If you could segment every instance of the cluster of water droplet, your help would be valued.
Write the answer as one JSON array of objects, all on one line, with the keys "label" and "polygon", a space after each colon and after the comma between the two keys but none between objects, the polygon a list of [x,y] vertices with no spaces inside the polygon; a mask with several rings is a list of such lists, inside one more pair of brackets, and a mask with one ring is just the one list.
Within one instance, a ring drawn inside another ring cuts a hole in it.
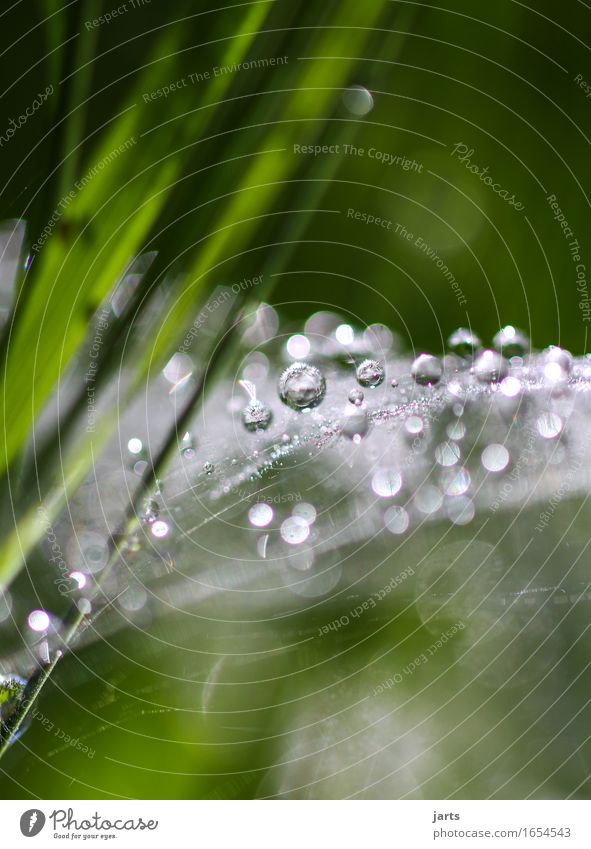
[{"label": "cluster of water droplet", "polygon": [[[360,469],[345,476],[331,468],[330,452],[322,455],[323,470],[331,484],[325,488],[364,515],[368,529],[378,516],[378,527],[394,535],[402,535],[418,521],[443,518],[460,527],[474,520],[480,499],[494,497],[486,480],[499,484],[519,465],[526,430],[540,442],[527,463],[541,459],[557,469],[571,443],[566,439],[568,404],[561,406],[565,388],[587,374],[580,361],[556,345],[535,354],[525,333],[509,325],[501,329],[486,349],[472,329],[460,328],[450,335],[444,357],[421,351],[413,360],[395,352],[394,334],[381,324],[359,332],[350,325],[336,322],[327,327],[327,314],[318,314],[308,321],[304,332],[291,335],[280,351],[292,361],[284,367],[274,388],[270,357],[258,350],[250,355],[240,385],[247,395],[246,405],[238,399],[232,407],[244,428],[244,459],[216,450],[216,437],[227,439],[223,425],[216,422],[207,447],[187,430],[178,443],[184,482],[189,474],[196,488],[210,499],[232,499],[239,488],[256,485],[288,462],[319,457],[334,445],[347,453],[346,440],[363,449]],[[286,548],[292,568],[294,551],[306,552],[297,569],[310,568],[327,509],[317,521],[317,509],[305,499],[284,516],[278,504],[257,501],[247,507],[249,527],[265,533],[256,550],[266,559],[275,524],[276,537]],[[77,534],[83,555],[74,560],[70,577],[87,612],[91,611],[89,579],[106,565],[107,543],[104,536],[89,529]],[[140,515],[146,537],[159,550],[165,569],[171,557],[165,547],[178,543],[175,522],[159,488],[144,499]],[[37,641],[40,659],[59,623],[47,610],[35,609],[27,614],[27,629]],[[142,475],[150,456],[145,436],[133,435],[125,442],[131,470]],[[191,377],[188,361],[167,369],[175,391]],[[122,608],[137,612],[140,594],[146,604],[146,592],[123,595]],[[264,313],[265,343],[272,345],[277,328]],[[141,535],[129,542],[124,552],[138,556],[144,546]],[[369,496],[379,508],[361,506]],[[514,481],[514,498],[520,492]]]}]

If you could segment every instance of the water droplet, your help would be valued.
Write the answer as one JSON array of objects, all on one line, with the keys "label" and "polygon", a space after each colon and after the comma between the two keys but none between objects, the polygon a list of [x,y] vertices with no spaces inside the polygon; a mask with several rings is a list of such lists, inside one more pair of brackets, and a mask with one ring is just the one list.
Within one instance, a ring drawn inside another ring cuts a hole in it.
[{"label": "water droplet", "polygon": [[460,448],[453,442],[445,442],[435,447],[435,459],[438,464],[444,467],[450,467],[456,464],[460,458]]},{"label": "water droplet", "polygon": [[373,492],[380,497],[387,498],[392,497],[400,491],[402,484],[402,480],[401,476],[396,470],[389,468],[384,468],[375,472],[372,478],[371,485]]},{"label": "water droplet", "polygon": [[466,433],[466,428],[463,422],[457,420],[448,424],[446,429],[446,433],[449,438],[455,441],[463,439]]},{"label": "water droplet", "polygon": [[357,85],[345,89],[342,95],[342,99],[345,107],[352,114],[359,116],[363,116],[367,114],[373,109],[374,103],[371,93],[364,87]]},{"label": "water droplet", "polygon": [[500,390],[503,395],[508,398],[514,398],[518,396],[521,391],[522,387],[521,381],[517,378],[513,376],[507,376],[500,384]]},{"label": "water droplet", "polygon": [[255,351],[249,355],[243,367],[242,373],[244,378],[248,381],[254,383],[261,382],[267,379],[270,367],[269,359],[266,355],[259,351]]},{"label": "water droplet", "polygon": [[295,506],[292,511],[292,515],[302,519],[310,526],[316,521],[317,515],[316,508],[311,504],[303,501]]},{"label": "water droplet", "polygon": [[441,378],[443,373],[443,369],[441,361],[437,357],[424,353],[418,356],[414,361],[411,367],[411,375],[417,384],[424,386],[430,386],[438,383]]},{"label": "water droplet", "polygon": [[258,538],[257,543],[257,551],[259,555],[262,559],[266,559],[267,553],[267,548],[269,540],[269,534],[265,534]]},{"label": "water droplet", "polygon": [[542,371],[544,382],[556,388],[560,388],[567,383],[569,375],[559,362],[555,361],[544,363]]},{"label": "water droplet", "polygon": [[191,358],[188,354],[176,352],[163,369],[163,374],[166,380],[176,388],[185,383],[191,376],[193,369],[193,363]]},{"label": "water droplet", "polygon": [[448,340],[448,346],[453,353],[463,358],[471,358],[475,356],[482,347],[480,339],[471,331],[465,328],[459,328],[451,334]]},{"label": "water droplet", "polygon": [[413,415],[407,418],[405,422],[405,429],[409,435],[416,435],[422,433],[424,429],[424,423],[423,419],[418,416]]},{"label": "water droplet", "polygon": [[279,325],[279,320],[277,312],[273,307],[265,303],[261,303],[257,308],[254,314],[249,318],[250,324],[243,334],[242,339],[243,343],[250,347],[255,347],[263,344],[276,336]]},{"label": "water droplet", "polygon": [[536,423],[537,430],[544,439],[552,439],[556,437],[562,432],[563,426],[563,420],[558,414],[547,412],[539,416]]},{"label": "water droplet", "polygon": [[12,598],[9,592],[6,589],[4,592],[0,591],[0,623],[1,623],[8,619],[11,613],[12,609]]},{"label": "water droplet", "polygon": [[386,325],[377,323],[368,326],[363,334],[363,340],[365,348],[369,352],[376,352],[385,353],[390,350],[394,341],[394,337],[392,332]]},{"label": "water droplet", "polygon": [[428,515],[435,513],[441,508],[443,502],[443,498],[442,494],[438,488],[431,484],[423,484],[417,491],[414,496],[414,503],[417,509],[422,513]]},{"label": "water droplet", "polygon": [[288,339],[286,346],[288,354],[294,359],[303,359],[309,355],[311,347],[309,339],[305,335],[299,334],[295,334]]},{"label": "water droplet", "polygon": [[153,536],[159,539],[165,537],[169,533],[170,529],[168,523],[162,520],[156,520],[151,524],[150,528]]},{"label": "water droplet", "polygon": [[266,430],[269,426],[273,418],[273,414],[271,410],[267,405],[260,401],[254,400],[249,403],[242,411],[242,420],[246,429],[251,432],[262,430]]},{"label": "water droplet", "polygon": [[309,572],[312,568],[314,564],[314,550],[309,546],[302,546],[301,548],[293,550],[287,554],[286,560],[289,567],[301,572]]},{"label": "water droplet", "polygon": [[141,453],[143,446],[142,440],[136,437],[133,437],[128,440],[127,446],[130,453],[134,455]]},{"label": "water droplet", "polygon": [[474,373],[479,381],[489,383],[501,381],[505,378],[508,372],[508,362],[499,352],[487,349],[478,356],[474,365]]},{"label": "water droplet", "polygon": [[280,528],[280,533],[283,540],[290,545],[298,545],[304,542],[308,537],[310,533],[310,528],[307,522],[299,516],[291,516],[283,521]]},{"label": "water droplet", "polygon": [[184,435],[179,444],[179,447],[183,457],[187,459],[192,459],[195,455],[195,444],[191,434],[187,431]]},{"label": "water droplet", "polygon": [[84,589],[87,583],[87,577],[84,573],[77,571],[73,571],[69,576],[72,580],[76,582],[79,591],[80,590]]},{"label": "water droplet", "polygon": [[144,607],[147,601],[147,592],[141,584],[134,582],[119,596],[118,603],[126,612],[133,613],[139,611]]},{"label": "water droplet", "polygon": [[51,622],[50,617],[45,610],[35,609],[29,615],[27,621],[29,628],[34,631],[39,633],[47,631],[49,629]]},{"label": "water droplet", "polygon": [[498,352],[502,353],[504,357],[510,358],[514,356],[521,356],[530,350],[530,342],[527,336],[520,330],[511,325],[507,325],[496,334],[493,339],[493,346]]},{"label": "water droplet", "polygon": [[348,400],[353,404],[360,407],[364,399],[364,394],[362,390],[358,389],[354,389],[350,391],[348,396]]},{"label": "water droplet", "polygon": [[208,475],[214,474],[213,473],[215,469],[215,468],[214,464],[209,461],[206,461],[203,466],[203,472]]},{"label": "water droplet", "polygon": [[383,382],[385,375],[384,367],[379,361],[372,359],[367,359],[360,363],[356,370],[357,380],[361,386],[372,389],[378,386]]},{"label": "water droplet", "polygon": [[281,438],[282,443],[287,445],[291,443],[291,437],[288,433],[284,433]]},{"label": "water droplet", "polygon": [[449,500],[446,506],[446,512],[449,519],[452,523],[460,526],[468,524],[472,521],[475,515],[475,507],[472,499],[465,496],[460,496]]},{"label": "water droplet", "polygon": [[341,324],[335,329],[334,334],[337,341],[340,344],[344,346],[349,346],[353,344],[354,340],[354,331],[351,325],[345,324]]},{"label": "water droplet", "polygon": [[358,444],[366,434],[369,428],[370,420],[363,409],[356,407],[350,407],[346,409],[341,428],[342,434]]},{"label": "water droplet", "polygon": [[249,522],[255,527],[259,528],[268,526],[273,519],[274,514],[272,508],[269,504],[262,502],[258,502],[249,509],[248,516]]},{"label": "water droplet", "polygon": [[572,369],[573,359],[572,355],[568,351],[557,346],[550,346],[543,351],[543,359],[545,364],[553,363],[557,363],[566,373],[570,373]]},{"label": "water droplet", "polygon": [[484,468],[491,472],[499,472],[505,469],[509,463],[510,457],[508,450],[501,444],[494,443],[487,446],[483,451],[481,457],[482,464]]},{"label": "water droplet", "polygon": [[143,518],[146,522],[150,523],[154,521],[158,518],[160,512],[160,508],[157,502],[149,498],[145,500],[143,507]]},{"label": "water droplet", "polygon": [[391,387],[393,388],[397,388],[399,385],[398,380],[394,378],[392,378],[391,383]]},{"label": "water droplet", "polygon": [[327,337],[333,332],[338,325],[342,323],[342,317],[336,313],[324,310],[313,313],[306,322],[304,328],[305,333],[314,336]]},{"label": "water droplet", "polygon": [[385,511],[384,520],[385,527],[393,534],[402,534],[409,528],[409,517],[407,511],[402,507],[396,506],[390,506],[386,512]]},{"label": "water droplet", "polygon": [[82,598],[77,601],[77,606],[79,610],[83,615],[87,616],[91,613],[92,607],[91,603],[87,598]]},{"label": "water droplet", "polygon": [[297,362],[285,369],[279,380],[279,394],[282,401],[293,409],[298,410],[308,409],[317,406],[323,399],[326,389],[325,378],[318,368],[304,362]]},{"label": "water droplet", "polygon": [[[0,731],[4,732],[8,724],[13,717],[20,703],[24,693],[27,682],[19,676],[14,674],[0,674]],[[30,723],[31,714],[30,712],[29,717],[12,738],[12,742],[20,737]]]},{"label": "water droplet", "polygon": [[464,494],[469,490],[471,483],[470,473],[463,467],[459,467],[456,469],[446,469],[441,476],[441,484],[446,495],[451,496],[459,496]]}]

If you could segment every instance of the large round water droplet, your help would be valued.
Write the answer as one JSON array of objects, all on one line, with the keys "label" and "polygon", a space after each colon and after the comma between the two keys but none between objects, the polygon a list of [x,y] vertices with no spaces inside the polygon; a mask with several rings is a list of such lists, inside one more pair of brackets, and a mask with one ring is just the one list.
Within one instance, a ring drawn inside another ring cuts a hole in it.
[{"label": "large round water droplet", "polygon": [[482,346],[480,339],[471,331],[465,328],[459,328],[451,334],[448,340],[448,346],[453,353],[463,358],[471,358],[476,355]]},{"label": "large round water droplet", "polygon": [[296,362],[285,369],[279,380],[279,394],[282,401],[295,410],[303,410],[317,406],[323,399],[326,389],[325,378],[318,368],[304,362]]},{"label": "large round water droplet", "polygon": [[475,363],[474,368],[474,373],[479,381],[488,383],[501,381],[505,378],[508,372],[508,364],[505,358],[501,354],[496,351],[490,350],[485,350],[480,354]]},{"label": "large round water droplet", "polygon": [[507,325],[496,334],[493,339],[493,345],[496,350],[508,358],[515,356],[521,356],[529,350],[530,346],[530,342],[527,336],[520,330],[511,325]]},{"label": "large round water droplet", "polygon": [[360,385],[367,388],[375,388],[383,382],[385,375],[384,367],[379,361],[372,359],[366,359],[357,367],[356,372],[357,379]]},{"label": "large round water droplet", "polygon": [[247,430],[252,432],[260,430],[266,430],[269,426],[272,420],[273,416],[271,409],[261,401],[255,400],[249,403],[242,411],[242,420],[244,425]]},{"label": "large round water droplet", "polygon": [[443,367],[441,362],[437,357],[422,352],[414,361],[411,367],[411,375],[417,384],[427,386],[437,384],[441,378],[443,373]]},{"label": "large round water droplet", "polygon": [[371,93],[364,87],[356,85],[350,87],[344,91],[342,96],[343,102],[348,111],[355,115],[362,116],[367,114],[372,110],[374,103]]}]

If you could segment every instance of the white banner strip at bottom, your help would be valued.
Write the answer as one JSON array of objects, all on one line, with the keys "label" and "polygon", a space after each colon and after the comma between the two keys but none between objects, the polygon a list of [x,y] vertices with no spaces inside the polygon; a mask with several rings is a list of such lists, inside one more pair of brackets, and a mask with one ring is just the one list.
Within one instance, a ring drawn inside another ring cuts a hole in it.
[{"label": "white banner strip at bottom", "polygon": [[222,849],[297,849],[330,846],[340,849],[356,849],[374,841],[380,846],[419,849],[430,846],[564,847],[570,849],[589,849],[591,845],[591,802],[583,801],[289,801],[30,801],[1,801],[2,847],[59,845],[64,842],[101,845],[106,841],[117,847],[214,847]]}]

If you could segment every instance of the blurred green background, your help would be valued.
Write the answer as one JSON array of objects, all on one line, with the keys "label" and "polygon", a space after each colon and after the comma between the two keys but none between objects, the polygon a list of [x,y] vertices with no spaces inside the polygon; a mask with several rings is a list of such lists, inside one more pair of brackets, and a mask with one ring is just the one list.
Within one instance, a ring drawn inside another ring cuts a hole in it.
[{"label": "blurred green background", "polygon": [[[136,102],[120,138],[147,133],[122,166],[127,180],[148,164],[154,178],[160,170],[159,156],[181,156],[177,149],[188,143],[181,181],[172,189],[147,239],[167,258],[184,256],[229,208],[228,193],[236,190],[253,162],[234,157],[286,145],[282,184],[268,209],[339,209],[340,216],[320,212],[267,217],[254,232],[243,233],[251,254],[215,271],[218,280],[233,280],[261,267],[260,246],[297,236],[288,269],[311,273],[279,282],[274,297],[290,302],[293,317],[307,317],[312,300],[343,305],[366,322],[381,317],[402,329],[416,347],[441,347],[440,336],[467,319],[487,339],[503,321],[524,327],[539,346],[559,341],[577,353],[584,352],[586,322],[582,321],[575,265],[545,197],[554,193],[584,253],[589,220],[586,155],[591,124],[590,101],[574,77],[589,78],[588,9],[580,2],[523,4],[506,0],[482,8],[457,0],[439,6],[417,2],[369,2],[360,9],[348,3],[273,2],[239,6],[215,13],[207,3],[176,3],[173,10],[154,0],[87,32],[83,23],[112,8],[108,3],[21,4],[3,13],[5,115],[18,115],[42,87],[53,83],[57,93],[1,152],[6,183],[1,200],[2,217],[26,215],[35,238],[56,206],[55,184],[65,187],[86,172],[119,111]],[[433,261],[389,232],[344,218],[349,206],[404,225],[438,252],[457,280],[468,302],[462,307]],[[421,175],[364,156],[290,155],[293,143],[344,144],[348,142],[417,160],[423,166]],[[189,75],[212,71],[232,49],[248,58],[289,57],[286,65],[245,71],[190,85]],[[524,205],[519,213],[449,154],[460,141],[475,151],[471,160]],[[346,85],[361,85],[373,92],[375,108],[362,119],[350,113],[342,103],[341,90]],[[168,97],[144,103],[141,95],[184,78],[188,84]],[[243,197],[244,216],[258,213],[255,189]],[[279,169],[271,156],[261,173],[271,182]],[[323,272],[345,273],[367,285],[329,277]],[[82,227],[90,209],[75,217]],[[121,175],[104,173],[105,184]],[[223,80],[224,92],[212,90]]]}]

